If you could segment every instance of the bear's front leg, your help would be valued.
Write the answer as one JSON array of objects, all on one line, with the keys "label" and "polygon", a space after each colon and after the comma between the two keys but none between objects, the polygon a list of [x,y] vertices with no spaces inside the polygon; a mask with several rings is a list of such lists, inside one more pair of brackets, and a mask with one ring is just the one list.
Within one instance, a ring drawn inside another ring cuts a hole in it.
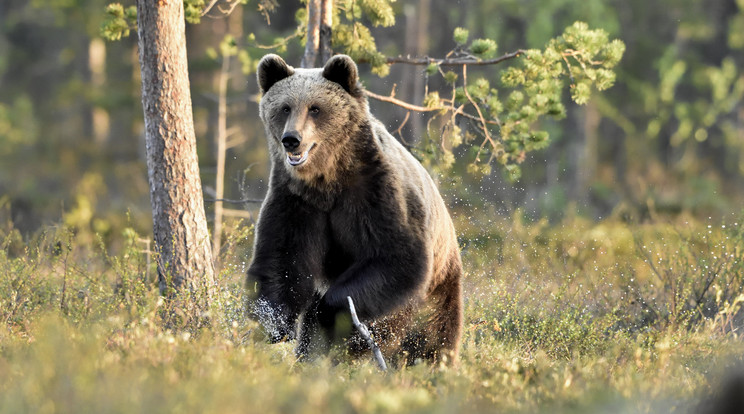
[{"label": "bear's front leg", "polygon": [[353,332],[349,308],[344,309],[329,306],[322,295],[316,293],[312,302],[303,316],[295,352],[300,361],[312,355],[320,355],[327,354],[333,342],[349,338]]},{"label": "bear's front leg", "polygon": [[[308,352],[317,350],[321,352],[327,350],[333,340],[343,337],[348,338],[353,330],[347,296],[352,298],[359,318],[365,322],[371,322],[377,319],[391,314],[409,304],[411,300],[416,300],[426,280],[426,263],[422,255],[409,254],[404,250],[385,257],[379,257],[363,260],[354,264],[341,275],[337,281],[332,284],[323,296],[317,296],[303,319],[297,352],[298,356],[306,356]],[[339,325],[338,320],[350,322]],[[346,317],[339,318],[340,314]]]},{"label": "bear's front leg", "polygon": [[307,309],[302,319],[295,352],[298,359],[303,360],[307,358],[312,354],[324,354],[328,352],[330,347],[331,338],[327,329],[323,329],[323,324],[327,325],[325,316],[318,313],[323,311],[320,308],[322,301],[322,296],[316,293],[310,305]]},{"label": "bear's front leg", "polygon": [[404,250],[381,257],[371,258],[356,263],[344,272],[341,276],[328,290],[323,297],[320,307],[328,316],[327,321],[333,320],[332,314],[342,311],[348,311],[348,303],[347,296],[351,297],[354,302],[357,313],[361,320],[371,320],[388,315],[404,306],[412,299],[418,298],[427,277],[425,257],[413,251]]},{"label": "bear's front leg", "polygon": [[294,339],[298,316],[307,309],[313,298],[314,286],[314,278],[322,276],[322,259],[326,250],[324,217],[317,211],[307,206],[294,196],[278,195],[273,192],[267,195],[267,200],[262,208],[257,225],[253,257],[248,273],[247,286],[257,288],[258,297],[253,310],[255,315],[266,331],[272,342]]}]

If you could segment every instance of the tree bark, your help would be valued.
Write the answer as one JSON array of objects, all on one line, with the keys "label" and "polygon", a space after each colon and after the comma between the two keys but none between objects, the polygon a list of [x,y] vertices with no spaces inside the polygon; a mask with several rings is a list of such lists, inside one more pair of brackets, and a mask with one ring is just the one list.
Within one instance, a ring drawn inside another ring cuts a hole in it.
[{"label": "tree bark", "polygon": [[301,68],[311,68],[315,67],[316,62],[320,46],[320,39],[321,17],[322,12],[321,7],[321,0],[309,0],[307,6],[307,11],[308,19],[307,26],[305,51],[301,63]]},{"label": "tree bark", "polygon": [[158,256],[158,270],[161,294],[170,294],[186,290],[195,295],[198,307],[208,304],[214,284],[214,273],[199,172],[187,64],[183,0],[137,0],[139,58],[142,78],[142,97],[145,125],[147,163],[153,218],[155,246]]}]

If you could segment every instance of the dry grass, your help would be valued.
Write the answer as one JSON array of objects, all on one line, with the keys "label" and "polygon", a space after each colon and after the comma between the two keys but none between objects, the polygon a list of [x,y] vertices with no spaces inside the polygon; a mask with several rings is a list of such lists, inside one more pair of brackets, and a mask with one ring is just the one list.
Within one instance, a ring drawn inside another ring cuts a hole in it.
[{"label": "dry grass", "polygon": [[691,412],[701,397],[709,393],[723,373],[740,362],[743,348],[740,338],[744,240],[740,225],[681,222],[630,226],[616,220],[593,224],[576,217],[554,226],[544,222],[524,224],[515,218],[479,228],[460,226],[466,269],[466,331],[459,366],[455,369],[422,365],[381,375],[372,360],[332,362],[327,358],[305,364],[296,363],[290,344],[267,345],[256,323],[245,318],[242,282],[249,227],[235,226],[228,232],[218,299],[211,313],[212,326],[198,329],[189,325],[190,315],[158,297],[152,266],[137,235],[128,229],[122,237],[122,251],[109,254],[103,246],[84,245],[69,230],[52,228],[30,240],[22,240],[9,224],[0,233],[0,315],[4,323],[0,333],[0,412],[229,412],[286,413],[347,412],[370,413],[397,412]]}]

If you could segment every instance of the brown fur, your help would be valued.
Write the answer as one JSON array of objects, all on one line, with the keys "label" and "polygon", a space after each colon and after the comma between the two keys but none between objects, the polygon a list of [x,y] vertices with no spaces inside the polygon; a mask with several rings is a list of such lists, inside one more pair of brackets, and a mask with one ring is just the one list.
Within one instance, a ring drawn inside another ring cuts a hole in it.
[{"label": "brown fur", "polygon": [[[369,113],[367,100],[358,81],[356,64],[346,56],[335,56],[321,69],[304,70],[291,68],[277,55],[266,55],[258,65],[258,81],[264,95],[260,104],[260,116],[265,125],[272,163],[269,190],[258,220],[253,260],[248,272],[249,287],[256,281],[259,295],[257,313],[274,340],[294,339],[297,319],[302,317],[297,348],[298,355],[305,356],[315,349],[326,350],[333,338],[350,336],[348,324],[340,323],[337,317],[348,315],[347,296],[351,296],[361,319],[369,323],[387,358],[412,362],[417,358],[454,360],[458,353],[462,327],[461,261],[452,220],[433,181],[421,164]],[[296,138],[297,147],[289,149],[283,145],[283,137]]]}]

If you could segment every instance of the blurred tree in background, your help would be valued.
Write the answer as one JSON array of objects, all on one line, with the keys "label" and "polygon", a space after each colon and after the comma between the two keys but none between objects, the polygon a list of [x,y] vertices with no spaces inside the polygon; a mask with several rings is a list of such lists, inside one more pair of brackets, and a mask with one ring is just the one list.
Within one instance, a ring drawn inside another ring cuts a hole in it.
[{"label": "blurred tree in background", "polygon": [[[367,89],[385,94],[394,89],[396,98],[422,107],[433,104],[429,91],[447,89],[447,68],[382,63],[385,56],[443,57],[458,46],[455,28],[466,28],[469,52],[491,53],[491,45],[476,39],[497,40],[499,54],[543,47],[578,20],[626,43],[625,55],[616,68],[615,86],[580,106],[565,97],[559,103],[565,111],[565,120],[539,119],[534,127],[550,136],[551,146],[515,154],[522,176],[513,184],[490,157],[481,157],[481,165],[495,165],[473,171],[474,155],[469,148],[444,146],[455,156],[445,156],[437,147],[443,126],[430,121],[429,115],[371,99],[372,111],[393,131],[399,129],[402,137],[420,137],[409,143],[437,175],[453,209],[465,209],[473,214],[510,214],[521,207],[532,217],[556,218],[575,210],[595,219],[614,214],[632,220],[682,212],[716,216],[741,207],[744,184],[744,76],[741,72],[744,42],[744,0],[662,0],[657,2],[596,0],[492,1],[398,0],[386,12],[371,19],[369,10],[345,10],[334,19],[334,51],[350,48],[350,35],[366,40],[355,58],[369,62],[360,66]],[[108,0],[10,0],[0,3],[0,202],[8,206],[16,226],[26,232],[61,220],[77,230],[79,238],[99,234],[108,241],[129,221],[139,232],[150,233],[151,224],[147,187],[136,45],[132,35],[117,42],[105,42],[99,37]],[[305,6],[301,1],[250,1],[226,14],[221,3],[187,29],[194,114],[203,183],[209,188],[216,175],[216,139],[219,114],[218,93],[221,74],[228,73],[225,116],[231,137],[241,137],[241,143],[227,150],[225,199],[261,198],[265,190],[268,163],[263,133],[257,114],[257,90],[251,74],[259,57],[271,50],[298,67],[303,53]],[[490,78],[491,67],[470,67],[468,79]],[[506,90],[510,85],[497,78],[484,89]],[[234,48],[234,59],[224,68],[225,47]],[[131,4],[123,3],[121,25],[128,25],[126,13]],[[505,67],[518,67],[520,61],[512,60]],[[506,106],[508,93],[497,97]]]}]

